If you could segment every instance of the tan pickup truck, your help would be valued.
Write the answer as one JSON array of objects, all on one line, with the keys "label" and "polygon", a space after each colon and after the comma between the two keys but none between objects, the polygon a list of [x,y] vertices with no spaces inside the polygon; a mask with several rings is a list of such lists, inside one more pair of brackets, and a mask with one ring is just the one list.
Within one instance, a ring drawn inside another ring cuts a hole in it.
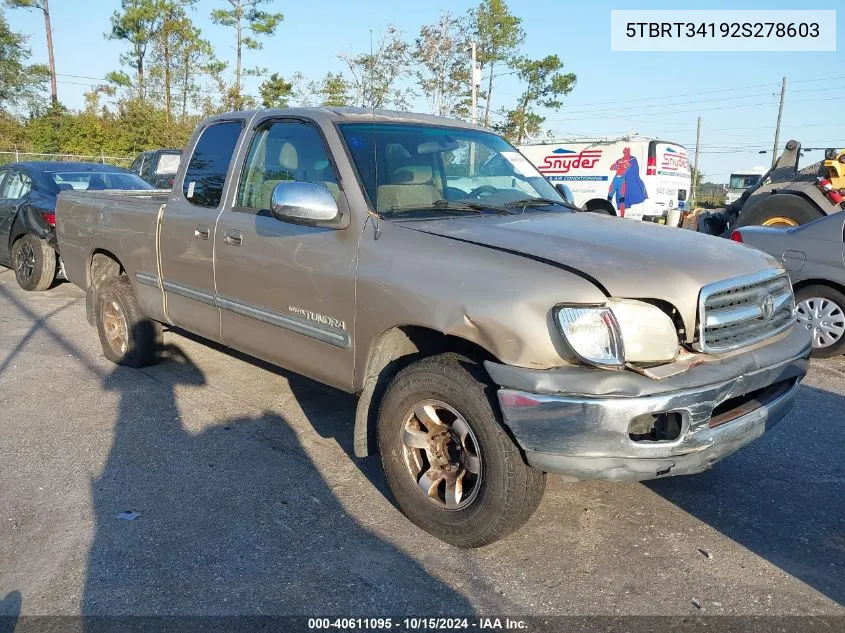
[{"label": "tan pickup truck", "polygon": [[106,357],[136,367],[157,361],[163,323],[179,327],[360,396],[354,428],[356,455],[380,454],[387,481],[404,513],[421,528],[457,546],[471,547],[493,542],[524,523],[541,500],[547,471],[579,478],[638,480],[699,472],[757,437],[788,412],[807,366],[810,337],[794,325],[794,301],[788,277],[773,257],[721,238],[582,212],[569,206],[527,160],[499,135],[461,122],[413,114],[318,108],[238,112],[206,119],[188,141],[172,192],[61,193],[57,208],[58,240],[68,279],[87,291],[89,321],[97,326]]}]

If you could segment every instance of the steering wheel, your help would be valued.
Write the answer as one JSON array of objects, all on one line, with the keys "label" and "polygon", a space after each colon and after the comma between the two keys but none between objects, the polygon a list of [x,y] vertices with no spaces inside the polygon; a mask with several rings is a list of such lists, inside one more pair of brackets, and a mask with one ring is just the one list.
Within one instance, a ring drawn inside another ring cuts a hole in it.
[{"label": "steering wheel", "polygon": [[467,198],[480,198],[483,194],[488,193],[488,194],[495,193],[499,190],[495,187],[490,185],[483,185],[474,189],[467,194]]}]

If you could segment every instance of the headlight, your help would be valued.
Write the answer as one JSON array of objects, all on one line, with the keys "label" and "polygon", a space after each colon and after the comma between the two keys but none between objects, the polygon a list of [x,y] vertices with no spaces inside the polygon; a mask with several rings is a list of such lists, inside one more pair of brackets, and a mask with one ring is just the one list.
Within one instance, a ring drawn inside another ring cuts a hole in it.
[{"label": "headlight", "polygon": [[676,329],[670,317],[657,307],[641,301],[610,299],[604,307],[588,307],[560,306],[555,313],[555,319],[568,345],[578,357],[588,363],[603,367],[622,368],[626,362],[645,363],[671,362],[677,358],[679,347]]},{"label": "headlight", "polygon": [[607,307],[573,307],[561,306],[554,315],[564,337],[574,353],[585,362],[599,366],[620,368],[624,366],[625,358],[620,329],[613,311]]},{"label": "headlight", "polygon": [[662,309],[643,301],[611,299],[607,304],[613,311],[619,324],[624,345],[626,362],[645,363],[671,362],[677,358],[679,351],[678,333],[672,320]]}]

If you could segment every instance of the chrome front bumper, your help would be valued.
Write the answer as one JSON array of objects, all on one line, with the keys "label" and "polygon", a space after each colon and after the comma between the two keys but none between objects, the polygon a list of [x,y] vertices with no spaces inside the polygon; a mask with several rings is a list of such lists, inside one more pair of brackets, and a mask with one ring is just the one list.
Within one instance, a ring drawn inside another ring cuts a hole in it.
[{"label": "chrome front bumper", "polygon": [[[723,364],[724,380],[675,391],[665,391],[665,381],[654,381],[656,393],[631,396],[545,394],[504,387],[497,392],[504,420],[523,450],[529,464],[539,469],[585,479],[604,479],[618,481],[635,481],[700,472],[757,438],[784,417],[791,407],[801,380],[806,373],[810,348],[804,333],[793,332],[781,341],[781,361],[740,374],[730,361]],[[667,413],[680,416],[680,432],[675,439],[657,441],[631,438],[630,424],[639,416]],[[703,375],[713,377],[712,365]],[[690,373],[702,370],[693,367]]]}]

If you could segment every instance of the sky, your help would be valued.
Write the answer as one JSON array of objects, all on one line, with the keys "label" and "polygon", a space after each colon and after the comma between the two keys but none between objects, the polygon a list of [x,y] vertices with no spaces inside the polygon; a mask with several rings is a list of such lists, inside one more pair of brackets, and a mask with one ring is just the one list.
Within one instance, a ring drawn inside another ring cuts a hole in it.
[{"label": "sky", "polygon": [[[569,0],[510,0],[511,11],[521,18],[526,37],[521,53],[533,59],[556,53],[579,80],[558,111],[544,110],[545,126],[559,136],[611,136],[636,133],[682,143],[694,160],[697,116],[702,119],[699,165],[706,181],[726,182],[730,172],[770,164],[782,77],[788,78],[780,138],[780,146],[793,137],[806,147],[845,147],[845,9],[837,17],[837,52],[738,53],[734,52],[612,52],[610,45],[610,13],[612,9],[844,9],[841,0],[689,1],[683,4],[641,0],[634,4]],[[345,69],[338,55],[369,51],[371,29],[375,40],[388,24],[395,24],[412,40],[422,24],[434,23],[442,9],[461,14],[477,3],[465,0],[368,0],[359,3],[346,0],[273,1],[269,10],[282,12],[286,18],[260,51],[244,51],[244,65],[262,67],[288,78],[297,70],[312,80]],[[120,68],[119,56],[127,46],[104,38],[119,0],[50,0],[60,101],[74,110],[83,107],[83,93],[108,72]],[[209,22],[210,10],[229,5],[226,0],[198,0],[189,13],[222,59],[234,62],[234,32]],[[6,10],[11,27],[28,35],[34,62],[47,62],[42,15],[34,11]],[[522,89],[513,74],[495,79],[493,107],[512,106]],[[822,151],[807,152],[802,165],[823,159]],[[260,79],[249,79],[246,88],[254,94]],[[415,102],[416,110],[428,111],[424,96]]]}]

